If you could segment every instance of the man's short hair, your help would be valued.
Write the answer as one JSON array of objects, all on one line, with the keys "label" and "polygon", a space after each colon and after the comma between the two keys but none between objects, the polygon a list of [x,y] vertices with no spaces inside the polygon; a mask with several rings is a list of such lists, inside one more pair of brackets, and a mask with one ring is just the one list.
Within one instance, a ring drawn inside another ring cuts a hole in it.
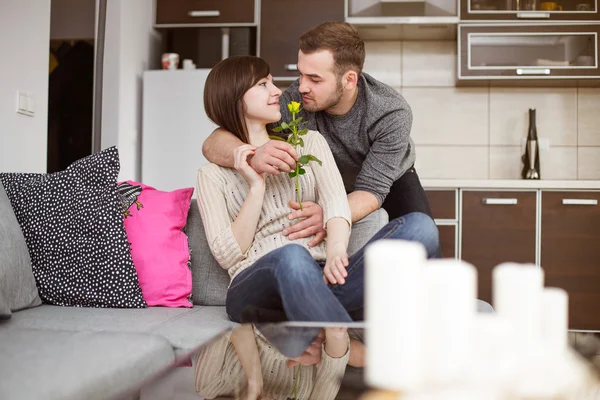
[{"label": "man's short hair", "polygon": [[343,22],[325,22],[311,29],[303,34],[299,40],[299,48],[303,53],[308,54],[323,50],[328,50],[332,52],[334,60],[334,72],[339,76],[349,70],[353,70],[359,74],[362,72],[365,58],[365,49],[364,42],[360,37],[357,30],[350,24]]}]

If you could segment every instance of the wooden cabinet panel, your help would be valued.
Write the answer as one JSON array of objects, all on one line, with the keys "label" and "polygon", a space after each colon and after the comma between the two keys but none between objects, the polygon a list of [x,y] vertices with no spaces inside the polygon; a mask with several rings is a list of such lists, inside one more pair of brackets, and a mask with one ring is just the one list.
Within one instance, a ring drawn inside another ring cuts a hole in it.
[{"label": "wooden cabinet panel", "polygon": [[344,21],[344,0],[261,0],[260,48],[260,56],[269,63],[273,77],[297,77],[298,38],[307,30],[320,23],[328,21]]},{"label": "wooden cabinet panel", "polygon": [[436,219],[449,219],[453,220],[457,218],[456,213],[456,190],[440,190],[426,189],[426,195],[429,202],[433,217]]},{"label": "wooden cabinet panel", "polygon": [[251,24],[255,23],[254,0],[156,0],[156,25],[184,24],[188,25],[193,24]]},{"label": "wooden cabinet panel", "polygon": [[541,265],[545,272],[545,285],[564,288],[569,294],[570,329],[581,329],[600,330],[600,211],[598,203],[600,199],[600,192],[562,192],[542,191],[541,252]]},{"label": "wooden cabinet panel", "polygon": [[535,263],[536,229],[536,192],[510,192],[462,191],[462,259],[474,265],[478,271],[478,297],[483,300],[491,302],[492,298],[492,270],[495,266],[504,262]]},{"label": "wooden cabinet panel", "polygon": [[456,258],[455,244],[456,242],[456,225],[438,225],[440,244],[442,252],[442,256],[445,258]]}]

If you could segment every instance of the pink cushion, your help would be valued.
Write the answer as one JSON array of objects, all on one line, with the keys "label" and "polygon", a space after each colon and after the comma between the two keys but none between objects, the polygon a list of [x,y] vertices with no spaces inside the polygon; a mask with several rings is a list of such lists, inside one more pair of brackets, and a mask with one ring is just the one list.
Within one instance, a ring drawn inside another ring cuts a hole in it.
[{"label": "pink cushion", "polygon": [[128,181],[119,183],[119,192],[122,200],[125,215],[124,224],[131,247],[131,253],[145,301],[150,306],[181,307],[193,307],[189,300],[192,290],[192,276],[188,264],[190,257],[187,237],[183,231],[186,224],[193,188],[186,188],[168,192],[161,191],[138,182]]}]

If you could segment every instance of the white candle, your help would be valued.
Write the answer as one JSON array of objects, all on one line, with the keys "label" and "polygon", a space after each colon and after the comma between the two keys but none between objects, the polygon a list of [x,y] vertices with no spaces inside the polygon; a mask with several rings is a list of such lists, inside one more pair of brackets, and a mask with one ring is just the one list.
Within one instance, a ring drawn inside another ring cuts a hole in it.
[{"label": "white candle", "polygon": [[493,271],[493,304],[498,316],[507,320],[512,333],[509,340],[516,351],[524,355],[539,346],[541,335],[540,317],[541,313],[541,295],[543,287],[544,275],[541,269],[531,264],[504,263],[495,267]]},{"label": "white candle", "polygon": [[421,270],[426,260],[426,251],[420,243],[397,240],[382,240],[370,244],[365,250],[365,310],[366,332],[366,362],[365,375],[368,384],[378,388],[400,391],[409,390],[417,386],[421,378],[421,335],[419,322],[422,307],[420,299],[421,291]]},{"label": "white candle", "polygon": [[542,294],[541,331],[543,340],[547,350],[561,352],[566,350],[568,345],[568,296],[565,290],[558,288],[544,288]]},{"label": "white candle", "polygon": [[476,312],[477,274],[475,267],[463,261],[451,259],[429,260],[423,270],[423,280],[424,310],[422,315],[424,344],[424,371],[428,384],[439,385],[448,384],[464,376],[472,359],[474,320]]}]

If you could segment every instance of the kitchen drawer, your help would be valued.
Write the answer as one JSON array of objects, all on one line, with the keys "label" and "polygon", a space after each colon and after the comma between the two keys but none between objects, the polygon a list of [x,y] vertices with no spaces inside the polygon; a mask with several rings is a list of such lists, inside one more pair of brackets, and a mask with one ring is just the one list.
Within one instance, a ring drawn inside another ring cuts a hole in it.
[{"label": "kitchen drawer", "polygon": [[458,51],[459,61],[458,80],[463,83],[475,80],[510,80],[520,82],[531,80],[550,81],[558,79],[583,79],[593,80],[600,78],[599,58],[600,54],[600,24],[556,24],[524,23],[519,25],[509,24],[460,24],[458,30]]},{"label": "kitchen drawer", "polygon": [[255,0],[156,0],[156,26],[185,25],[227,25],[231,24],[238,25],[242,24],[247,25],[255,24]]},{"label": "kitchen drawer", "polygon": [[445,190],[427,189],[425,190],[434,219],[444,219],[455,220],[457,219],[456,210],[456,190]]},{"label": "kitchen drawer", "polygon": [[561,287],[569,293],[569,325],[570,329],[593,330],[600,330],[600,192],[568,191],[542,191],[541,244],[540,262],[545,272],[545,286]]},{"label": "kitchen drawer", "polygon": [[535,263],[536,245],[536,211],[537,193],[533,191],[526,192],[510,191],[462,191],[462,217],[461,226],[462,230],[461,255],[462,259],[474,265],[478,272],[478,288],[479,298],[488,301],[492,300],[492,271],[495,266],[504,262]]}]

